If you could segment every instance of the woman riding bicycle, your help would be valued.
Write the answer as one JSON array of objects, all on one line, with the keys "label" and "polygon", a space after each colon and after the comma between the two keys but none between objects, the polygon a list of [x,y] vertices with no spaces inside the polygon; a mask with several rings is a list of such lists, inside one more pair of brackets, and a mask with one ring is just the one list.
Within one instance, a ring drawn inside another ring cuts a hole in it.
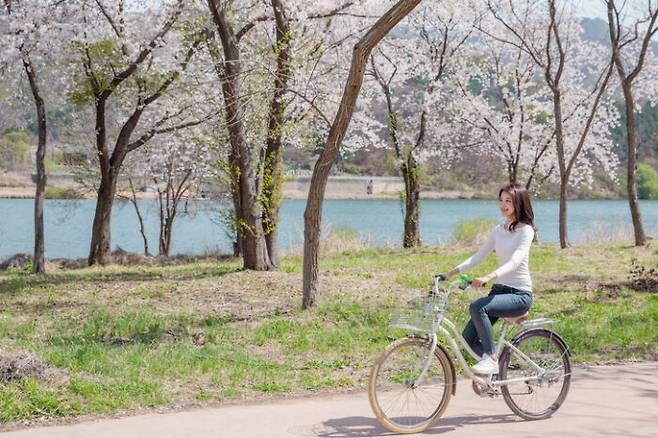
[{"label": "woman riding bicycle", "polygon": [[483,261],[494,250],[499,260],[499,267],[494,271],[484,276],[475,278],[471,284],[475,287],[482,287],[494,280],[493,286],[488,296],[479,298],[471,303],[470,308],[471,318],[463,332],[463,336],[474,351],[482,358],[472,369],[476,374],[498,374],[498,358],[494,355],[493,324],[501,317],[516,317],[526,314],[532,303],[532,284],[528,266],[529,250],[535,234],[534,215],[529,194],[523,185],[512,183],[501,188],[499,192],[499,208],[507,222],[499,225],[493,230],[477,253],[443,276],[447,279],[454,275],[468,271]]}]

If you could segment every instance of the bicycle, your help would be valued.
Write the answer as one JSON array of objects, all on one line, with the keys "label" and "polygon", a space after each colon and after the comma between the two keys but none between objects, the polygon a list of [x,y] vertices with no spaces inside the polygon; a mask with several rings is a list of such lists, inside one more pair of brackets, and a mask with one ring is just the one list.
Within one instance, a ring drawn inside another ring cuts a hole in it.
[{"label": "bicycle", "polygon": [[469,277],[464,274],[441,289],[443,278],[436,275],[432,290],[425,300],[422,312],[414,309],[411,313],[398,315],[391,325],[398,328],[423,332],[425,334],[408,334],[387,346],[374,364],[369,377],[368,392],[370,404],[379,422],[390,431],[398,433],[417,433],[428,429],[443,415],[452,395],[456,394],[456,373],[454,364],[445,346],[438,342],[438,334],[445,338],[467,377],[471,378],[473,390],[481,397],[494,397],[502,395],[509,408],[517,415],[526,420],[537,420],[547,418],[554,414],[563,403],[569,390],[571,375],[570,353],[567,343],[554,331],[543,327],[558,320],[546,318],[528,320],[527,314],[514,318],[504,318],[494,352],[500,357],[498,374],[483,376],[472,372],[451,332],[456,336],[468,354],[476,360],[480,360],[451,321],[445,317],[450,292],[457,287],[465,291],[471,284]]}]

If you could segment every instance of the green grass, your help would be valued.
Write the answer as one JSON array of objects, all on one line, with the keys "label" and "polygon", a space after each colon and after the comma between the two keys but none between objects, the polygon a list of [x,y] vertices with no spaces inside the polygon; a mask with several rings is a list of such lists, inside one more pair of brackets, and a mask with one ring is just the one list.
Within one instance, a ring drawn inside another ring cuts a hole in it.
[{"label": "green grass", "polygon": [[[36,380],[29,378],[0,385],[0,419],[4,422],[26,419],[106,413],[119,410],[215,400],[254,398],[262,394],[291,394],[345,388],[364,388],[371,363],[395,333],[387,325],[392,306],[427,288],[433,274],[450,269],[473,252],[474,247],[427,247],[413,250],[374,248],[328,254],[321,259],[321,303],[316,309],[301,312],[301,257],[283,258],[281,273],[239,272],[239,260],[207,260],[164,266],[114,266],[54,272],[37,278],[19,270],[0,274],[0,336],[4,350],[29,350],[65,378]],[[654,247],[636,248],[619,244],[578,246],[561,251],[555,245],[535,244],[530,260],[536,289],[533,316],[559,317],[557,328],[569,344],[576,362],[652,358],[658,353],[658,295],[635,291],[627,285],[632,258],[650,268],[658,264]],[[450,318],[460,326],[467,322],[468,303],[482,291],[472,291],[451,297]],[[496,265],[492,257],[473,274],[488,272]]]}]

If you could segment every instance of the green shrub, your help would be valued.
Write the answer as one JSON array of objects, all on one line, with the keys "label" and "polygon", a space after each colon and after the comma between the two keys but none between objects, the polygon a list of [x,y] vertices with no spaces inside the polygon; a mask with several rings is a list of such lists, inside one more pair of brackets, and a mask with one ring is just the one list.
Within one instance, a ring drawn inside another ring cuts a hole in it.
[{"label": "green shrub", "polygon": [[29,162],[30,142],[30,135],[23,131],[6,131],[0,138],[0,168],[11,170],[26,164]]},{"label": "green shrub", "polygon": [[646,164],[639,164],[637,171],[638,197],[641,199],[650,200],[654,200],[658,199],[658,172],[650,166]]},{"label": "green shrub", "polygon": [[82,195],[74,189],[68,188],[55,187],[49,186],[51,187],[46,187],[45,194],[46,199],[81,199]]},{"label": "green shrub", "polygon": [[346,163],[343,165],[343,169],[344,173],[354,175],[359,175],[360,173],[360,169],[357,165],[350,163]]},{"label": "green shrub", "polygon": [[451,236],[452,242],[467,245],[479,243],[485,239],[488,234],[498,223],[495,219],[489,218],[477,218],[479,219],[464,220],[460,221],[454,228]]},{"label": "green shrub", "polygon": [[60,150],[56,150],[53,156],[45,156],[45,164],[46,170],[48,174],[55,173],[60,173],[65,172],[68,170],[66,165],[64,165],[64,153]]}]

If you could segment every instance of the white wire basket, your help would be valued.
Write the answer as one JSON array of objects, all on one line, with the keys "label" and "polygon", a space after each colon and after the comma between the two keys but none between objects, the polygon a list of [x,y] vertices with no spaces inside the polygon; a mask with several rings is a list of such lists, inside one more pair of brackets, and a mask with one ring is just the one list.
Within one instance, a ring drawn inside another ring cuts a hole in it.
[{"label": "white wire basket", "polygon": [[396,309],[391,313],[390,322],[391,327],[401,329],[428,333],[432,331],[434,323],[439,323],[443,318],[446,308],[447,294],[440,290],[438,294],[432,293],[428,295],[418,296],[410,300],[400,307]]}]

